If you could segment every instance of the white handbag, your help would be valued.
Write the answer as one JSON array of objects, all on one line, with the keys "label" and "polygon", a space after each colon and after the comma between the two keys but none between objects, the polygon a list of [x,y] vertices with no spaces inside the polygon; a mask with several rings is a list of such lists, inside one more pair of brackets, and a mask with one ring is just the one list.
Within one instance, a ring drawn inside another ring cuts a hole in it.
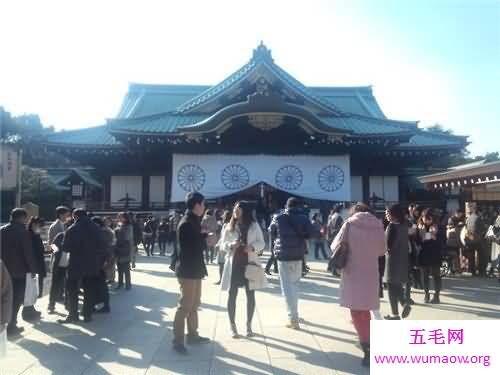
[{"label": "white handbag", "polygon": [[29,274],[26,274],[26,284],[24,300],[23,306],[33,306],[35,303],[38,297],[39,290],[38,289],[38,276],[33,277],[31,273],[27,273]]},{"label": "white handbag", "polygon": [[66,268],[69,266],[70,254],[71,253],[67,252],[63,251],[60,258],[58,266],[62,268]]},{"label": "white handbag", "polygon": [[268,281],[266,276],[264,270],[261,265],[251,262],[246,266],[245,273],[245,277],[249,282],[249,290],[263,289],[268,287]]}]

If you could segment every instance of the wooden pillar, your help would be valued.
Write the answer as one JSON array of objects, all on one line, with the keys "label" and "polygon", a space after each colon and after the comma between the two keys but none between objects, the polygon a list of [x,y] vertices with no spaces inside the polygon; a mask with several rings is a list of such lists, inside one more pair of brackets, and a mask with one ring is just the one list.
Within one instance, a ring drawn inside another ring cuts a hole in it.
[{"label": "wooden pillar", "polygon": [[170,200],[171,186],[171,177],[169,173],[168,172],[165,176],[165,188],[164,195],[165,207],[169,207]]},{"label": "wooden pillar", "polygon": [[150,176],[148,173],[147,175],[143,174],[142,177],[142,208],[145,209],[149,209],[150,207]]},{"label": "wooden pillar", "polygon": [[363,198],[363,202],[368,204],[369,203],[370,195],[370,176],[364,175],[362,177],[362,184]]},{"label": "wooden pillar", "polygon": [[165,176],[166,180],[165,187],[165,197],[166,203],[170,208],[171,200],[171,194],[173,186],[172,187],[173,181],[173,158],[171,154],[168,154],[168,157],[165,164],[165,170],[166,168]]},{"label": "wooden pillar", "polygon": [[108,171],[108,173],[104,176],[103,198],[102,207],[103,209],[107,208],[111,206],[111,176]]}]

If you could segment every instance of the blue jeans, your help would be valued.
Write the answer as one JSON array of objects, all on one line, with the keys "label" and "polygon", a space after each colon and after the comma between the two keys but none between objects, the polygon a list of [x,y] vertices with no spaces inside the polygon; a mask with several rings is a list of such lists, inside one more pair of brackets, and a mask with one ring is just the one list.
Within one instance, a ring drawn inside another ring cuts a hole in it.
[{"label": "blue jeans", "polygon": [[299,288],[298,288],[300,279],[302,275],[302,260],[297,261],[278,261],[279,274],[282,293],[284,296],[288,312],[288,316],[291,321],[299,321],[298,306]]}]

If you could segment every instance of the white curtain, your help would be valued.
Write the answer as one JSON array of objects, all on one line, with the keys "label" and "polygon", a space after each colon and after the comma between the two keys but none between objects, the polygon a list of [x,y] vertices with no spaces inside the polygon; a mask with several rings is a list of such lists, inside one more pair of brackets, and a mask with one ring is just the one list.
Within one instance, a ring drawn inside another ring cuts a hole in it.
[{"label": "white curtain", "polygon": [[227,155],[223,154],[213,155],[173,154],[172,192],[172,202],[183,201],[187,192],[192,191],[198,191],[209,199],[230,195],[246,189],[256,184],[263,182],[278,189],[303,197],[315,199],[341,201],[351,201],[351,183],[349,159],[349,155],[333,156],[286,156],[264,155]]}]

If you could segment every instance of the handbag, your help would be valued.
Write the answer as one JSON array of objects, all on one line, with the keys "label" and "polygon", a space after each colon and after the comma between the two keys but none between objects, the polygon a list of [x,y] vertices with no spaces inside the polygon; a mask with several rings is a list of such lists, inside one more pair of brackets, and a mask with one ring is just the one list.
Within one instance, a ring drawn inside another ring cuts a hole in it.
[{"label": "handbag", "polygon": [[37,276],[33,277],[31,273],[27,273],[29,274],[26,274],[26,283],[24,299],[23,305],[26,306],[33,306],[37,300],[39,291],[38,290],[38,278]]},{"label": "handbag", "polygon": [[249,289],[253,290],[266,288],[268,285],[268,281],[263,268],[258,264],[254,262],[251,262],[246,265],[245,270],[245,277],[249,282]]},{"label": "handbag", "polygon": [[59,260],[58,266],[62,268],[67,268],[69,265],[70,253],[63,250],[61,256]]},{"label": "handbag", "polygon": [[348,243],[345,237],[348,233],[349,229],[349,222],[346,222],[346,233],[341,241],[337,245],[333,250],[333,254],[330,260],[329,268],[330,266],[334,269],[344,269],[348,261],[349,253],[350,252]]}]

